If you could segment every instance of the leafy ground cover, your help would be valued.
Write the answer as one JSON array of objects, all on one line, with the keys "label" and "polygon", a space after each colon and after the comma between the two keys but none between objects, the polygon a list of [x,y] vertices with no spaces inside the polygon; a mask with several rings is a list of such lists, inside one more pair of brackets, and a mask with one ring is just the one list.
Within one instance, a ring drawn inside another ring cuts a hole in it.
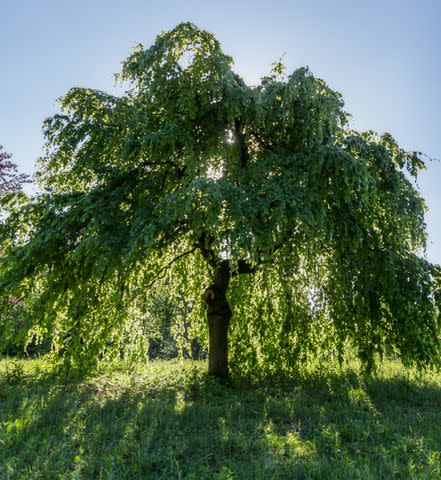
[{"label": "leafy ground cover", "polygon": [[205,362],[159,361],[132,369],[108,371],[85,381],[61,381],[44,360],[2,360],[0,364],[0,479],[303,479],[441,479],[441,375],[434,372],[423,374],[403,369],[397,362],[385,362],[375,376],[365,377],[352,365],[340,369],[332,365],[310,370],[289,380],[246,381],[237,377],[225,384],[207,378]]}]

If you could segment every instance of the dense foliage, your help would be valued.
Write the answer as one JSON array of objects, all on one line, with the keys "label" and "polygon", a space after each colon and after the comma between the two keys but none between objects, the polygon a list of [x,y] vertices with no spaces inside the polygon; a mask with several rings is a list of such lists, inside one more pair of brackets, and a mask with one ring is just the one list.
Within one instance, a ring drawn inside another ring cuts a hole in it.
[{"label": "dense foliage", "polygon": [[[29,318],[22,302],[13,297],[5,297],[0,308],[0,354],[5,352],[10,353],[15,353],[20,350],[22,351],[23,347],[26,342],[27,333],[32,327],[32,322],[29,322]],[[17,166],[11,159],[11,155],[3,150],[3,146],[0,146],[0,219],[5,218],[9,213],[10,206],[17,205],[23,200],[24,194],[22,190],[23,185],[31,181],[29,176],[19,172]],[[6,242],[0,245],[0,256],[6,247]]]},{"label": "dense foliage", "polygon": [[421,257],[425,245],[424,202],[411,180],[424,165],[420,153],[403,151],[389,134],[359,133],[348,128],[342,97],[304,67],[287,76],[279,63],[256,87],[249,86],[231,70],[232,62],[212,35],[186,23],[160,35],[150,48],[136,47],[124,64],[119,78],[129,86],[121,98],[87,88],[73,88],[60,101],[62,111],[44,122],[48,153],[40,160],[37,178],[42,192],[25,206],[15,210],[3,226],[4,236],[13,239],[2,262],[0,282],[2,298],[31,296],[35,331],[41,338],[52,336],[56,348],[63,348],[67,362],[89,368],[101,356],[118,354],[121,339],[139,339],[136,320],[158,286],[170,286],[191,305],[192,334],[207,340],[206,308],[211,326],[220,321],[229,332],[230,362],[235,369],[292,369],[311,354],[340,354],[349,342],[369,368],[378,354],[397,354],[405,364],[425,365],[439,363],[440,333],[436,268]]}]

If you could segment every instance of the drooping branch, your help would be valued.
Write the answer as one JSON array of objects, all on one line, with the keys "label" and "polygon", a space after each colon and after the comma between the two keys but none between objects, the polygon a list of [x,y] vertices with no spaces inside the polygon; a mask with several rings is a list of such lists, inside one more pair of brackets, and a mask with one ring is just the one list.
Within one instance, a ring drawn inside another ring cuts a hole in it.
[{"label": "drooping branch", "polygon": [[274,261],[274,255],[278,250],[284,246],[290,237],[290,233],[288,233],[279,243],[274,246],[272,250],[272,257],[265,260],[260,260],[255,265],[250,264],[248,260],[242,260],[244,259],[239,260],[237,264],[238,266],[237,270],[232,273],[232,276],[235,276],[239,274],[252,274],[257,272],[259,268],[265,265],[272,264]]},{"label": "drooping branch", "polygon": [[147,288],[148,288],[152,287],[159,278],[163,278],[164,277],[167,270],[176,262],[182,258],[194,252],[197,248],[196,246],[194,247],[188,251],[184,252],[173,259],[164,266],[161,268],[159,270],[154,276],[150,282],[146,287]]}]

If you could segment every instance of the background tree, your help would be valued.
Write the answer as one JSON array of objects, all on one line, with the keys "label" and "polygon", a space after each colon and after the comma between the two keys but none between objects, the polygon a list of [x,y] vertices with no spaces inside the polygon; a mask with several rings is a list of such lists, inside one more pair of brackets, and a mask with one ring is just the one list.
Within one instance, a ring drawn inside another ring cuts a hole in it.
[{"label": "background tree", "polygon": [[[6,352],[9,354],[14,354],[20,350],[26,342],[27,333],[32,325],[29,320],[22,302],[12,296],[4,299],[4,303],[0,309],[0,353]],[[24,183],[30,183],[30,179],[28,175],[19,173],[17,166],[11,159],[11,155],[3,151],[3,147],[0,145],[0,201],[0,218],[7,216],[11,207],[20,203],[20,195],[22,198],[22,188]],[[5,245],[0,245],[0,256]]]},{"label": "background tree", "polygon": [[[224,378],[228,373],[228,356],[234,369],[288,370],[319,350],[341,354],[349,342],[367,367],[372,367],[377,354],[397,353],[405,364],[428,365],[439,361],[440,334],[435,267],[419,256],[425,248],[424,202],[409,178],[425,166],[419,153],[402,151],[389,134],[359,133],[349,130],[341,96],[303,67],[286,76],[279,62],[257,87],[250,87],[231,70],[232,62],[212,35],[186,22],[160,35],[148,50],[139,45],[124,63],[120,79],[129,83],[128,92],[119,98],[96,90],[73,88],[60,101],[62,112],[45,121],[47,152],[39,163],[38,180],[43,193],[8,219],[9,230],[20,234],[6,256],[0,282],[1,292],[21,296],[37,290],[33,307],[36,328],[42,337],[49,334],[65,349],[67,363],[89,368],[104,351],[109,355],[130,322],[137,304],[152,295],[155,284],[163,282],[185,293],[194,306],[191,315],[201,338],[208,333],[209,372]],[[200,320],[205,312],[208,322]]]},{"label": "background tree", "polygon": [[21,191],[23,184],[30,182],[29,176],[23,173],[19,173],[17,167],[15,163],[11,161],[11,155],[1,150],[4,148],[0,145],[0,197],[2,197],[7,193]]}]

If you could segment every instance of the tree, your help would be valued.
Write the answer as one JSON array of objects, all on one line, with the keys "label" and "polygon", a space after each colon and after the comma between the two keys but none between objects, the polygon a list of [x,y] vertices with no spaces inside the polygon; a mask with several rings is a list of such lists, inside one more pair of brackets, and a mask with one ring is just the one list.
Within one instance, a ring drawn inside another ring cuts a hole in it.
[{"label": "tree", "polygon": [[7,193],[21,191],[23,183],[29,183],[29,177],[25,174],[19,173],[16,164],[11,161],[11,155],[7,153],[2,151],[3,146],[0,146],[0,198],[7,194]]},{"label": "tree", "polygon": [[[17,345],[26,343],[22,337],[23,332],[27,333],[26,322],[26,313],[21,302],[14,297],[3,298],[4,302],[0,309],[0,353],[4,351],[11,353],[17,350]],[[11,161],[11,155],[3,151],[3,147],[0,144],[0,208],[0,218],[8,215],[11,206],[20,202],[20,196],[23,197],[22,188],[23,184],[30,182],[29,176],[18,172],[17,165]],[[6,245],[0,245],[0,256],[2,253]]]},{"label": "tree", "polygon": [[5,256],[0,290],[19,297],[38,289],[33,309],[36,327],[42,336],[49,332],[66,351],[66,361],[89,366],[116,342],[137,304],[147,298],[158,281],[173,285],[197,304],[192,313],[200,332],[208,331],[200,316],[205,312],[208,326],[209,372],[223,378],[229,373],[228,356],[234,369],[290,369],[317,351],[342,353],[349,342],[368,368],[373,366],[377,355],[397,353],[405,364],[429,365],[439,361],[440,335],[436,267],[421,257],[425,245],[424,202],[411,180],[424,165],[420,153],[403,151],[389,134],[359,133],[349,129],[341,95],[304,67],[287,76],[279,62],[257,87],[248,86],[231,68],[233,59],[223,53],[215,37],[186,22],[158,36],[151,48],[137,47],[124,63],[119,79],[128,83],[128,90],[121,98],[91,89],[73,88],[60,101],[62,112],[46,120],[47,155],[40,160],[38,176],[41,194],[8,219],[9,231],[21,232]]}]

